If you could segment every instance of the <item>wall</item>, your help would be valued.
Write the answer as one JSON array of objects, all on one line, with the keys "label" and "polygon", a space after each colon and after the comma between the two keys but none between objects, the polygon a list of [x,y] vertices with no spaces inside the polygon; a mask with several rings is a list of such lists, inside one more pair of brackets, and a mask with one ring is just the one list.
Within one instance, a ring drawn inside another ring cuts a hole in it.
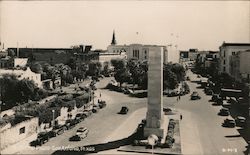
[{"label": "wall", "polygon": [[240,73],[243,74],[250,74],[250,50],[248,51],[240,52]]},{"label": "wall", "polygon": [[[230,55],[231,57],[233,52],[235,52],[236,53],[240,51],[244,51],[250,49],[250,45],[248,46],[238,46],[234,45],[236,46],[221,46],[220,49],[220,72],[224,72],[223,67],[225,67],[225,72],[229,74],[230,75],[231,75],[230,72]],[[225,52],[225,57],[224,54],[224,50]],[[224,61],[225,59],[225,63],[224,65]]]},{"label": "wall", "polygon": [[41,88],[42,88],[41,74],[38,74],[31,71],[29,67],[25,70],[18,70],[2,69],[0,71],[0,75],[5,74],[13,74],[17,75],[17,76],[19,80],[26,79],[33,80],[36,85]]},{"label": "wall", "polygon": [[99,61],[102,65],[102,67],[104,67],[104,63],[106,62],[110,62],[108,63],[111,64],[111,60],[114,59],[126,59],[127,58],[126,53],[122,52],[124,53],[119,54],[111,53],[100,53],[99,57]]},{"label": "wall", "polygon": [[5,116],[11,116],[15,114],[15,111],[11,109],[3,111],[1,111],[0,116],[0,118],[4,117]]},{"label": "wall", "polygon": [[[1,144],[1,149],[3,149],[18,142],[19,142],[24,139],[36,133],[37,133],[38,123],[38,118],[36,117],[34,118],[30,118],[32,119],[27,120],[15,125],[10,128],[0,132],[0,142],[1,140],[0,146]],[[20,128],[23,128],[21,127],[25,127],[25,132],[21,134],[19,132]]]},{"label": "wall", "polygon": [[[70,59],[73,54],[74,53],[72,48],[19,48],[19,58],[29,58],[29,60],[31,60],[35,62],[39,62],[53,64],[63,63],[67,63]],[[8,51],[13,50],[17,56],[17,48],[8,48]]]},{"label": "wall", "polygon": [[14,58],[14,67],[18,67],[17,66],[21,67],[25,67],[27,65],[28,59],[29,58]]}]

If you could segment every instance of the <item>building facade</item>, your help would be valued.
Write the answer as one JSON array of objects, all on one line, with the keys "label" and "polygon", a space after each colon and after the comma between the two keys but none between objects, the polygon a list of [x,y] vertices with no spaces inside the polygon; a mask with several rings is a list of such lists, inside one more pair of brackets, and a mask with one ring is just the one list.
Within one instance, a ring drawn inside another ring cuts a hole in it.
[{"label": "building facade", "polygon": [[197,57],[198,53],[198,49],[190,49],[187,51],[180,50],[182,51],[179,52],[180,56],[179,54],[180,60],[180,62],[191,61],[195,61]]},{"label": "building facade", "polygon": [[250,50],[245,50],[247,51],[240,51],[233,54],[232,55],[230,58],[230,67],[229,72],[230,70],[230,75],[238,81],[243,82],[250,83]]},{"label": "building facade", "polygon": [[42,88],[41,74],[35,73],[31,71],[29,67],[28,66],[26,70],[18,69],[0,69],[0,76],[1,76],[5,74],[12,74],[16,75],[19,80],[26,79],[34,81],[35,85],[40,88]]},{"label": "building facade", "polygon": [[133,59],[137,59],[142,61],[147,60],[148,60],[148,53],[150,48],[153,47],[162,47],[164,51],[164,63],[170,62],[171,61],[169,55],[168,51],[166,46],[152,45],[133,44],[132,44],[128,45],[109,45],[107,49],[108,53],[120,54],[125,52],[128,60]]},{"label": "building facade", "polygon": [[0,127],[0,139],[1,143],[0,144],[1,150],[5,149],[10,146],[21,142],[27,138],[31,136],[35,138],[32,140],[35,140],[36,136],[33,135],[37,135],[38,122],[38,118],[37,117],[33,117],[31,118],[25,118],[25,120],[14,125],[13,125],[9,123],[5,125]]},{"label": "building facade", "polygon": [[250,50],[250,43],[225,43],[225,42],[220,46],[219,50],[220,48],[219,56],[220,54],[220,65],[219,69],[220,73],[226,73],[230,75],[231,77],[230,66],[230,57],[240,51],[243,51]]},{"label": "building facade", "polygon": [[8,53],[13,52],[16,57],[21,58],[27,58],[30,60],[28,61],[43,63],[48,63],[53,65],[56,64],[62,63],[66,64],[74,54],[73,49],[74,48],[8,48]]},{"label": "building facade", "polygon": [[170,49],[168,50],[167,46],[159,45],[149,45],[137,44],[121,45],[117,45],[116,39],[115,37],[115,33],[113,32],[111,44],[107,47],[107,53],[112,53],[117,54],[126,53],[127,57],[128,60],[133,59],[137,59],[141,61],[148,60],[148,53],[150,48],[153,47],[162,47],[164,52],[164,63],[166,63],[171,62],[176,63],[180,60],[178,59],[179,55],[179,52],[176,52],[176,50],[172,50]]}]

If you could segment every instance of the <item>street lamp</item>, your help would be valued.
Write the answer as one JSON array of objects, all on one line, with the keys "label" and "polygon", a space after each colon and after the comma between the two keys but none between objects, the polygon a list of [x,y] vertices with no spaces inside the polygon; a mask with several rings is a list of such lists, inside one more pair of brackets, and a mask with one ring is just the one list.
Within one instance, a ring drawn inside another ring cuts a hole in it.
[{"label": "street lamp", "polygon": [[54,117],[55,110],[54,109],[52,110],[53,116],[52,126],[54,127],[55,124]]}]

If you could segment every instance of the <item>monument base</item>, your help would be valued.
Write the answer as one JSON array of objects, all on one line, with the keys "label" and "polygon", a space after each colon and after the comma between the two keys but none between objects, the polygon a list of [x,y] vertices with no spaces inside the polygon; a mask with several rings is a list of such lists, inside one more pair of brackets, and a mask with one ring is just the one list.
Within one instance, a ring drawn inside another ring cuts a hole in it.
[{"label": "monument base", "polygon": [[157,136],[157,137],[161,139],[161,142],[164,143],[165,141],[165,137],[166,139],[168,125],[169,121],[168,117],[163,117],[163,122],[162,120],[161,127],[159,128],[150,128],[145,126],[144,129],[144,137],[146,138],[153,134]]},{"label": "monument base", "polygon": [[145,127],[144,130],[144,137],[148,137],[153,134],[157,136],[159,138],[163,138],[164,136],[164,129],[158,128],[160,129],[155,128],[151,128]]}]

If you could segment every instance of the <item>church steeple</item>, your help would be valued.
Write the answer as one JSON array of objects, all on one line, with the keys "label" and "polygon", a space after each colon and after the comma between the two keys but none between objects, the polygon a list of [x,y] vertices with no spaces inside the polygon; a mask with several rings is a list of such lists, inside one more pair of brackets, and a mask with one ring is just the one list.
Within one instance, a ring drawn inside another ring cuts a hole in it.
[{"label": "church steeple", "polygon": [[115,32],[114,30],[113,33],[111,45],[116,45]]}]

